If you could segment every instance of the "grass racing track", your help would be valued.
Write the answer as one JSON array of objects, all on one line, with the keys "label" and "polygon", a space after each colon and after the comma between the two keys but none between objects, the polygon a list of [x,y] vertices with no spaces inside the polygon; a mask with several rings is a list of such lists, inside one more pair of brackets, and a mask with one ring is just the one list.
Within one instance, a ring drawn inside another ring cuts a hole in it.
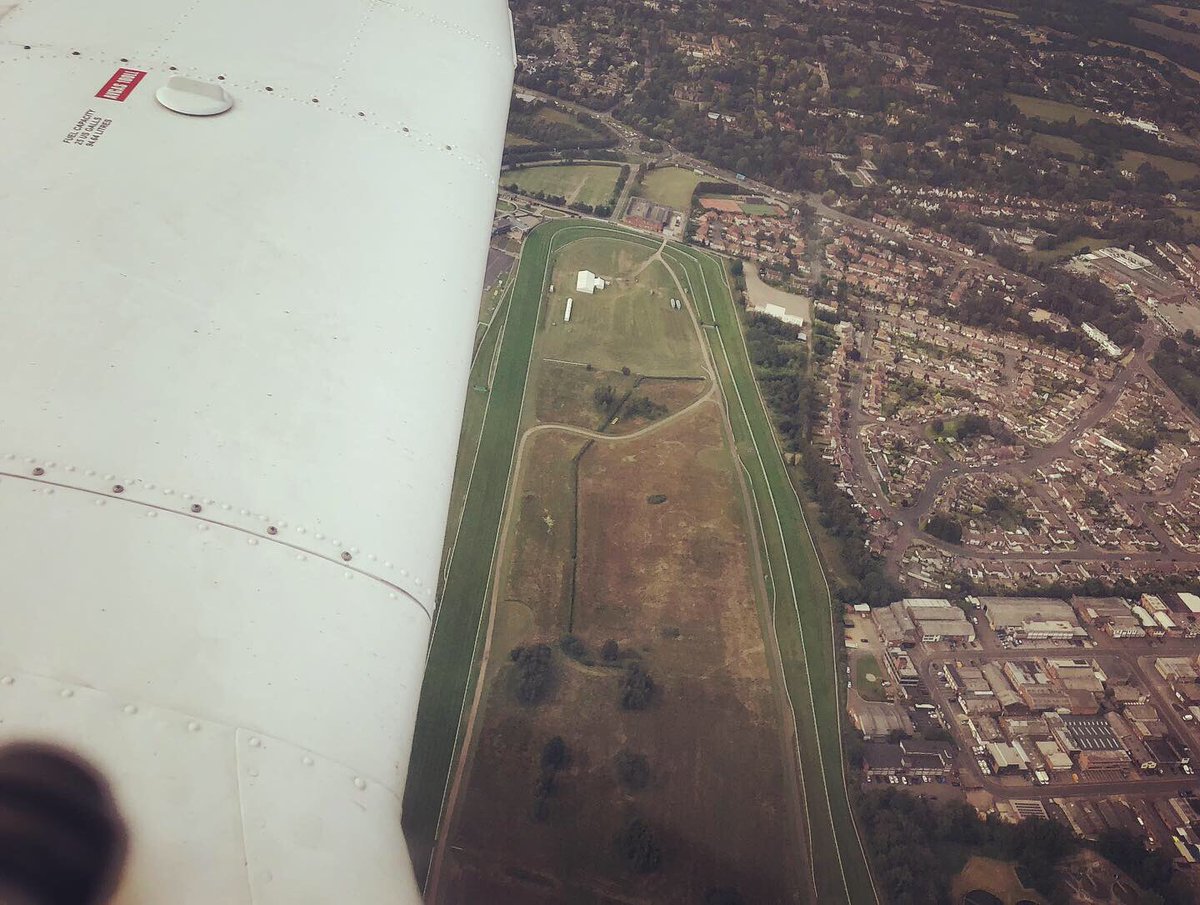
[{"label": "grass racing track", "polygon": [[[740,460],[752,495],[767,572],[765,576],[789,701],[797,726],[797,752],[803,779],[815,902],[874,905],[878,900],[848,798],[841,741],[841,683],[834,654],[834,626],[829,590],[795,487],[790,479],[754,376],[722,264],[711,255],[670,243],[662,255],[688,293],[702,324],[717,369]],[[569,242],[586,237],[620,237],[636,244],[658,247],[659,242],[639,234],[590,221],[566,220],[541,225],[528,236],[504,321],[500,352],[459,530],[443,586],[428,657],[404,799],[404,824],[418,874],[424,874],[436,834],[454,760],[460,741],[460,724],[477,676],[479,639],[485,630],[486,603],[490,597],[496,545],[511,470],[540,304],[553,252]]]}]

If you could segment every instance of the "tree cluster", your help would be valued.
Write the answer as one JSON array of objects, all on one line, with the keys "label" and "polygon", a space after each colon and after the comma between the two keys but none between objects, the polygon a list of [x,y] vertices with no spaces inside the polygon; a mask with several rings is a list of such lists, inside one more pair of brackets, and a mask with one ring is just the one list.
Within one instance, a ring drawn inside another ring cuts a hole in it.
[{"label": "tree cluster", "polygon": [[966,848],[998,859],[1015,861],[1025,882],[1045,895],[1054,896],[1058,883],[1054,871],[1060,860],[1073,852],[1079,845],[1068,828],[1054,821],[1033,817],[1012,825],[992,816],[984,820],[966,803],[940,804],[890,789],[868,791],[859,802],[858,814],[872,857],[873,873],[892,905],[923,905],[949,902],[949,882],[959,860],[951,854]]},{"label": "tree cluster", "polygon": [[622,708],[628,710],[643,710],[649,705],[655,693],[656,687],[652,677],[645,670],[640,663],[634,662],[629,666],[621,680],[620,695],[620,703]]},{"label": "tree cluster", "polygon": [[550,811],[550,799],[555,796],[557,789],[557,774],[569,763],[570,751],[561,736],[554,736],[544,745],[540,759],[540,772],[535,788],[532,816],[535,821],[542,822],[548,818]]},{"label": "tree cluster", "polygon": [[628,821],[618,834],[615,842],[618,855],[625,866],[634,873],[649,874],[658,870],[662,861],[662,853],[661,848],[649,824],[641,817],[634,817]]},{"label": "tree cluster", "polygon": [[542,702],[548,689],[552,675],[552,666],[553,654],[549,645],[543,643],[519,646],[510,651],[510,658],[516,668],[516,697],[522,704],[533,705]]},{"label": "tree cluster", "polygon": [[961,523],[951,516],[939,513],[935,513],[929,518],[924,527],[925,532],[948,543],[961,544],[963,531]]},{"label": "tree cluster", "polygon": [[1186,343],[1181,344],[1171,337],[1163,339],[1151,360],[1152,366],[1159,375],[1194,412],[1200,413],[1200,349],[1193,345]]}]

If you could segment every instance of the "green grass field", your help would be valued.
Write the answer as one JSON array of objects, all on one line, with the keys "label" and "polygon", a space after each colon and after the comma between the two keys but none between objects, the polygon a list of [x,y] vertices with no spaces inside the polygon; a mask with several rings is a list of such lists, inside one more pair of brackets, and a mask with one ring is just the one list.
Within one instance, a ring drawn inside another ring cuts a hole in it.
[{"label": "green grass field", "polygon": [[[1176,28],[1140,18],[1135,18],[1131,21],[1138,30],[1175,42],[1193,46],[1200,46],[1200,34],[1180,28]],[[1200,19],[1200,11],[1191,10],[1192,24]],[[1186,23],[1188,19],[1182,19]]]},{"label": "green grass field", "polygon": [[[1200,165],[1160,155],[1130,150],[1124,150],[1120,161],[1124,168],[1134,171],[1145,161],[1163,172],[1173,181],[1180,182],[1200,176]],[[1035,133],[1030,143],[1035,147],[1044,149],[1059,156],[1078,161],[1085,159],[1088,155],[1087,149],[1078,142],[1065,137]],[[1030,108],[1027,113],[1049,119],[1064,119],[1062,105],[1055,105],[1053,112],[1047,107],[1043,113],[1033,113],[1033,104],[1055,104],[1052,102],[1028,99]],[[1026,103],[1017,103],[1025,111]],[[1081,117],[1077,115],[1077,121],[1083,121]],[[1082,108],[1070,108],[1077,111]]]},{"label": "green grass field", "polygon": [[[878,902],[849,804],[841,743],[842,684],[836,665],[830,596],[799,498],[781,456],[774,430],[758,391],[723,266],[716,258],[683,246],[668,245],[663,254],[696,307],[714,356],[738,450],[753,497],[768,573],[766,577],[788,692],[798,729],[797,750],[804,788],[817,902],[874,903]],[[541,226],[528,237],[514,286],[469,490],[463,508],[462,526],[444,583],[423,686],[404,802],[404,824],[418,875],[424,874],[435,836],[464,707],[477,673],[477,641],[492,574],[492,562],[516,439],[529,359],[548,260],[554,249],[578,238],[618,237],[652,251],[657,245],[652,239],[612,227],[563,221]]]},{"label": "green grass field", "polygon": [[1044,98],[1037,98],[1008,92],[1007,97],[1026,116],[1039,118],[1047,121],[1068,122],[1073,116],[1077,123],[1081,124],[1093,119],[1109,122],[1116,122],[1116,118],[1110,115],[1095,112],[1085,108]]},{"label": "green grass field", "polygon": [[1135,172],[1142,163],[1147,162],[1152,166],[1162,171],[1174,182],[1181,182],[1195,178],[1200,175],[1200,165],[1187,161],[1178,160],[1164,156],[1129,150],[1125,150],[1122,155],[1122,163],[1125,168]]},{"label": "green grass field", "polygon": [[705,179],[692,170],[678,167],[664,167],[647,172],[636,194],[658,203],[683,211],[689,210],[696,185]]},{"label": "green grass field", "polygon": [[[607,238],[587,238],[570,243],[555,260],[552,280],[555,290],[548,299],[541,322],[541,352],[545,358],[589,364],[602,369],[619,371],[624,367],[646,376],[700,376],[703,372],[693,326],[685,312],[670,309],[669,300],[680,295],[666,266],[659,261],[648,261],[654,250]],[[587,269],[612,282],[608,287],[589,296],[574,291],[578,272]],[[574,298],[571,323],[561,322],[567,297]],[[645,269],[635,281],[627,277],[644,265]]]},{"label": "green grass field", "polygon": [[885,701],[889,699],[882,685],[882,671],[876,658],[872,655],[867,654],[857,658],[854,673],[854,688],[865,701]]},{"label": "green grass field", "polygon": [[1084,146],[1066,137],[1038,133],[1034,133],[1031,143],[1034,147],[1046,150],[1054,154],[1076,160],[1084,159],[1087,155],[1087,151]]},{"label": "green grass field", "polygon": [[1200,81],[1200,73],[1181,64],[1162,54],[1129,44],[1101,39],[1096,39],[1096,43],[1112,46],[1124,47],[1130,50],[1144,54],[1158,61],[1172,65],[1183,74],[1196,81]]},{"label": "green grass field", "polygon": [[1087,249],[1094,250],[1112,245],[1111,240],[1102,236],[1085,235],[1079,236],[1052,249],[1041,250],[1037,249],[1028,249],[1026,254],[1038,261],[1051,262],[1073,256]]},{"label": "green grass field", "polygon": [[1200,225],[1200,210],[1192,209],[1184,207],[1176,207],[1171,209],[1174,214],[1196,225]]},{"label": "green grass field", "polygon": [[621,168],[617,165],[593,165],[544,165],[506,171],[500,176],[500,183],[506,187],[515,185],[517,190],[526,193],[540,192],[564,197],[567,203],[580,203],[593,206],[611,203]]}]

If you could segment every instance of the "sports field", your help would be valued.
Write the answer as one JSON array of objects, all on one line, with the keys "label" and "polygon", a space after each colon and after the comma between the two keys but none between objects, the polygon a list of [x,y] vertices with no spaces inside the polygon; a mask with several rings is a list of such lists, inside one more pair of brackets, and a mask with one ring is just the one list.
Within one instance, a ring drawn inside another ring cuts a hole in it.
[{"label": "sports field", "polygon": [[500,176],[500,183],[507,188],[526,193],[540,193],[564,197],[567,203],[579,203],[593,206],[609,204],[613,200],[613,196],[620,173],[620,165],[589,165],[552,165],[534,166],[506,171]]},{"label": "sports field", "polygon": [[677,167],[662,167],[647,172],[636,194],[656,202],[685,212],[690,209],[692,196],[698,183],[704,180],[703,176],[697,175],[693,170]]},{"label": "sports field", "polygon": [[[831,602],[797,495],[786,470],[754,379],[722,266],[715,258],[672,244],[662,252],[700,316],[716,364],[743,471],[754,500],[761,548],[766,557],[766,584],[791,706],[798,729],[796,753],[803,779],[811,849],[812,901],[875,903],[876,898],[847,798],[841,748],[841,683],[835,666]],[[430,850],[458,736],[459,719],[468,704],[477,661],[476,639],[487,624],[481,620],[515,439],[537,307],[551,243],[576,238],[619,236],[654,253],[657,242],[610,227],[566,221],[540,227],[528,240],[517,277],[480,442],[463,521],[444,588],[427,671],[405,799],[405,825],[418,867]]]}]

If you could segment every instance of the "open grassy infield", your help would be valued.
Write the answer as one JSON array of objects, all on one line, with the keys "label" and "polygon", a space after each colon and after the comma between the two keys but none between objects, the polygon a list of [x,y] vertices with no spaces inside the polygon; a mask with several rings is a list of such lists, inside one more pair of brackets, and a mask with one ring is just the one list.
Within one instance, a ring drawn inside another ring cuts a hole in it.
[{"label": "open grassy infield", "polygon": [[620,174],[620,164],[558,165],[552,164],[508,170],[501,175],[500,181],[503,186],[515,185],[519,191],[526,193],[539,192],[564,197],[567,203],[579,203],[594,206],[610,203]]},{"label": "open grassy infield", "polygon": [[679,167],[662,167],[647,172],[636,194],[656,202],[685,212],[689,210],[696,185],[705,179],[692,170]]},{"label": "open grassy infield", "polygon": [[[610,238],[599,237],[576,240],[565,247],[553,263],[553,293],[549,293],[539,324],[541,356],[620,372],[626,366],[634,373],[651,376],[699,376],[693,327],[686,312],[670,308],[670,299],[679,295],[666,266],[660,260],[651,260],[656,249],[641,247]],[[607,287],[588,296],[575,290],[577,274],[586,269],[611,282]],[[563,322],[567,297],[573,299],[572,318],[568,324]],[[635,280],[621,275],[641,271]]]},{"label": "open grassy infield", "polygon": [[[716,364],[744,473],[751,487],[768,573],[766,577],[790,700],[798,728],[797,751],[803,780],[816,902],[877,902],[847,798],[841,747],[841,685],[836,670],[829,596],[798,497],[780,455],[773,429],[759,396],[722,266],[714,257],[672,244],[662,255],[683,284],[703,322]],[[419,874],[432,846],[453,757],[459,745],[459,722],[475,678],[484,604],[488,596],[496,542],[517,432],[535,324],[548,254],[571,239],[618,236],[653,253],[658,242],[611,227],[569,221],[540,227],[528,239],[505,322],[505,330],[457,544],[446,578],[426,672],[404,804],[404,823]],[[528,618],[516,610],[503,616],[520,630]]]}]

